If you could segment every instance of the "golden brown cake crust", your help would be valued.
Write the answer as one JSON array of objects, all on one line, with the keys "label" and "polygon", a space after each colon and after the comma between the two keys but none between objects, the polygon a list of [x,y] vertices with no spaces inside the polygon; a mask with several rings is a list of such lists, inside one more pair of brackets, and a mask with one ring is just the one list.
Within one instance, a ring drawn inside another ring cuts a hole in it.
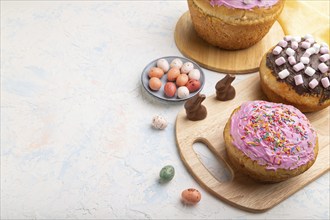
[{"label": "golden brown cake crust", "polygon": [[267,54],[272,51],[273,47],[269,52],[264,55],[261,61],[259,70],[261,87],[263,91],[270,101],[280,103],[289,104],[294,106],[303,112],[312,112],[320,110],[325,108],[330,105],[330,101],[329,99],[321,103],[320,102],[320,96],[312,95],[299,95],[292,87],[292,86],[284,82],[279,82],[273,74],[272,75],[271,69],[268,68],[266,64]]},{"label": "golden brown cake crust", "polygon": [[245,174],[258,181],[265,182],[278,182],[283,181],[290,178],[298,175],[304,172],[311,167],[314,163],[318,153],[318,138],[316,141],[314,151],[314,156],[315,154],[314,160],[309,161],[307,164],[299,166],[298,168],[292,170],[280,169],[275,170],[277,171],[271,170],[267,170],[265,166],[260,165],[255,161],[252,160],[236,147],[233,145],[233,141],[232,137],[230,133],[231,123],[231,119],[234,113],[240,109],[240,107],[234,110],[225,126],[223,134],[226,146],[227,155],[231,163],[235,168],[239,172]]},{"label": "golden brown cake crust", "polygon": [[266,35],[284,7],[284,0],[281,0],[272,7],[268,8],[254,8],[253,10],[235,9],[228,8],[224,6],[219,6],[211,7],[209,0],[188,0],[188,4],[195,30],[200,37],[209,43],[224,49],[233,50],[248,48],[258,42]]}]

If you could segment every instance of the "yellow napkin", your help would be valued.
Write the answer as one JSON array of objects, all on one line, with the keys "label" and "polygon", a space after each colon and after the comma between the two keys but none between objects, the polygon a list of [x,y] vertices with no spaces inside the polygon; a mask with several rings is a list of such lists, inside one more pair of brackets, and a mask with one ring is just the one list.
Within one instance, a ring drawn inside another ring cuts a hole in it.
[{"label": "yellow napkin", "polygon": [[294,35],[303,36],[307,34],[312,34],[317,42],[325,42],[330,45],[330,29],[329,0],[286,0],[284,8],[278,20],[284,30],[285,34],[290,35]]}]

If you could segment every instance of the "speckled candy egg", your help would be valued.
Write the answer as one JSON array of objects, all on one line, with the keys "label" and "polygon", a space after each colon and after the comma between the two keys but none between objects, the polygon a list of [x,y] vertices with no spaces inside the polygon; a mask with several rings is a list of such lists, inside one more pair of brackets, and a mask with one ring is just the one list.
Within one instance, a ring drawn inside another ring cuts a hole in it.
[{"label": "speckled candy egg", "polygon": [[194,69],[190,71],[188,75],[189,77],[189,79],[193,79],[198,80],[200,79],[200,71],[198,69]]},{"label": "speckled candy egg", "polygon": [[188,97],[190,93],[187,87],[186,86],[182,86],[178,88],[178,93],[177,93],[179,98],[184,99],[182,98],[186,98]]},{"label": "speckled candy egg", "polygon": [[194,79],[190,79],[186,85],[186,86],[190,92],[194,92],[198,90],[201,86],[201,85],[200,81]]},{"label": "speckled candy egg", "polygon": [[180,87],[181,86],[182,86],[186,85],[189,79],[189,77],[185,74],[181,74],[177,77],[176,81],[176,85]]},{"label": "speckled candy egg", "polygon": [[183,63],[179,58],[177,58],[173,60],[172,61],[170,65],[170,67],[175,67],[179,69],[182,67]]},{"label": "speckled candy egg", "polygon": [[189,189],[184,190],[181,195],[182,201],[186,204],[190,205],[194,205],[198,203],[201,199],[201,194],[198,190],[193,188],[189,188]]},{"label": "speckled candy egg", "polygon": [[192,70],[194,69],[194,65],[190,62],[186,62],[186,64],[185,62],[181,68],[181,73],[186,74],[187,74]]},{"label": "speckled candy egg", "polygon": [[166,128],[168,123],[165,118],[164,118],[161,116],[157,115],[153,117],[152,122],[152,127],[154,127],[156,129],[162,130]]},{"label": "speckled candy egg", "polygon": [[161,180],[164,181],[168,181],[172,180],[175,174],[175,170],[173,166],[169,165],[166,166],[161,169],[161,170],[159,175]]},{"label": "speckled candy egg", "polygon": [[167,72],[169,69],[169,64],[167,60],[165,59],[159,59],[157,62],[157,67],[161,69],[165,72]]},{"label": "speckled candy egg", "polygon": [[155,77],[160,78],[164,75],[164,71],[160,68],[156,67],[152,67],[149,71],[149,74],[148,74],[150,78]]},{"label": "speckled candy egg", "polygon": [[176,81],[177,78],[180,74],[180,70],[177,68],[175,67],[173,67],[168,71],[167,76],[167,80],[170,81]]},{"label": "speckled candy egg", "polygon": [[149,86],[151,90],[156,91],[157,91],[161,88],[162,84],[161,80],[160,79],[156,77],[152,77],[149,81]]},{"label": "speckled candy egg", "polygon": [[176,92],[177,87],[176,86],[173,82],[167,82],[164,87],[164,92],[167,97],[174,97]]}]

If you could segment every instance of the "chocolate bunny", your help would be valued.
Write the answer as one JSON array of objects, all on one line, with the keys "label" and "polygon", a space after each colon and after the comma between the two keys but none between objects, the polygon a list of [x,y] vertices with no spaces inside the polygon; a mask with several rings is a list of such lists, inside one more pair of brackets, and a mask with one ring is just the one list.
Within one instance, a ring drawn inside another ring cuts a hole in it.
[{"label": "chocolate bunny", "polygon": [[189,120],[196,121],[205,119],[207,115],[207,111],[204,105],[200,104],[205,100],[206,96],[205,95],[197,94],[197,95],[187,101],[184,105],[184,106],[186,110],[187,117]]},{"label": "chocolate bunny", "polygon": [[236,93],[234,87],[230,84],[235,80],[235,76],[229,75],[229,74],[219,81],[218,82],[215,87],[216,91],[216,98],[221,101],[225,101],[230,100],[234,98]]}]

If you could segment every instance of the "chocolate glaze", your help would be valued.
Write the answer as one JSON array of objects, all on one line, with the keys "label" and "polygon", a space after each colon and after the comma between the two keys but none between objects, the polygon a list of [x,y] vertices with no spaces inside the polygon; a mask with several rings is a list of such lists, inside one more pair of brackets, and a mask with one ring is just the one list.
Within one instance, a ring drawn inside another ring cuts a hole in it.
[{"label": "chocolate glaze", "polygon": [[206,96],[205,95],[197,94],[197,95],[185,102],[184,107],[186,110],[187,117],[189,120],[196,121],[205,119],[207,115],[207,111],[205,107],[201,103],[205,100]]},{"label": "chocolate glaze", "polygon": [[221,101],[225,101],[230,100],[234,98],[236,94],[235,89],[231,84],[235,79],[235,76],[229,75],[228,73],[228,75],[219,81],[217,83],[215,87],[216,91],[216,98]]},{"label": "chocolate glaze", "polygon": [[[314,54],[310,56],[310,63],[304,67],[309,66],[316,70],[315,74],[313,76],[309,76],[305,74],[303,69],[297,72],[293,69],[293,65],[288,62],[288,56],[285,52],[286,48],[291,47],[291,40],[285,49],[284,47],[282,51],[279,55],[272,54],[272,49],[267,55],[266,64],[269,69],[271,69],[272,74],[277,78],[277,81],[284,82],[292,86],[292,87],[299,95],[308,96],[316,96],[320,98],[320,104],[330,98],[330,87],[324,88],[321,83],[321,79],[329,75],[329,71],[325,73],[321,73],[318,69],[318,64],[322,63],[318,58],[323,54],[317,53],[319,54]],[[303,37],[299,44],[299,48],[294,51],[296,52],[294,56],[298,64],[301,57],[305,53],[305,49],[301,48],[301,44],[304,40]],[[290,73],[290,75],[284,79],[280,79],[277,74],[284,69],[287,69]],[[303,84],[297,86],[295,83],[294,76],[298,75],[301,74],[303,78]],[[279,66],[276,65],[275,60],[281,56],[285,58],[286,62],[283,65]],[[316,79],[319,83],[314,89],[309,88],[309,83],[312,79]],[[328,66],[330,66],[330,59],[324,63]]]}]

